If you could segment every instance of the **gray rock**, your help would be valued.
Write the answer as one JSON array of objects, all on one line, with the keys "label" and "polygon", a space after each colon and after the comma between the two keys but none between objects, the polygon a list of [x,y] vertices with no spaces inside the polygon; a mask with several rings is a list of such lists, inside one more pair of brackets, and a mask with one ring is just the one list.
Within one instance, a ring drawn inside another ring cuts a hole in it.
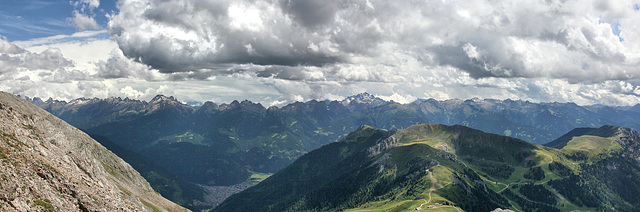
[{"label": "gray rock", "polygon": [[84,133],[36,106],[18,97],[4,92],[0,92],[0,210],[5,211],[186,211],[186,209],[160,196],[131,166]]}]

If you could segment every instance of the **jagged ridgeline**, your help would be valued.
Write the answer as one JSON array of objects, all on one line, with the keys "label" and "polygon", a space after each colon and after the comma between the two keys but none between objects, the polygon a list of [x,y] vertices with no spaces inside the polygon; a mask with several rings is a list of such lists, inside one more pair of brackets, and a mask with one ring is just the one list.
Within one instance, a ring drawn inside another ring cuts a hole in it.
[{"label": "jagged ridgeline", "polygon": [[488,133],[458,125],[423,124],[390,131],[363,126],[351,133],[339,142],[326,145],[301,157],[291,165],[255,186],[232,196],[219,205],[214,211],[401,211],[432,208],[448,211],[490,211],[500,207],[526,211],[565,211],[572,210],[595,211],[633,211],[640,207],[640,179],[639,136],[637,132],[626,128],[607,126],[572,134],[561,148],[552,148],[526,142],[519,139]]},{"label": "jagged ridgeline", "polygon": [[180,206],[167,200],[154,191],[144,178],[128,164],[84,133],[36,106],[20,98],[4,92],[0,93],[0,211],[187,211]]},{"label": "jagged ridgeline", "polygon": [[[78,99],[68,102],[51,100],[43,101],[37,98],[30,101],[75,126],[83,130],[131,164],[165,197],[193,209],[211,208],[226,197],[222,192],[208,192],[200,185],[213,186],[227,186],[244,185],[256,175],[261,176],[281,170],[302,155],[324,145],[337,141],[363,124],[383,129],[406,128],[413,125],[423,123],[459,124],[484,131],[518,138],[535,143],[546,143],[577,127],[598,127],[604,124],[620,125],[640,130],[640,116],[638,107],[581,106],[571,103],[534,103],[525,101],[499,100],[418,100],[408,105],[386,100],[364,93],[338,101],[318,101],[298,102],[279,107],[267,107],[246,100],[222,104],[207,102],[197,108],[183,103],[174,98],[160,95],[148,102],[124,98],[90,99]],[[207,195],[219,195],[208,199]]]}]

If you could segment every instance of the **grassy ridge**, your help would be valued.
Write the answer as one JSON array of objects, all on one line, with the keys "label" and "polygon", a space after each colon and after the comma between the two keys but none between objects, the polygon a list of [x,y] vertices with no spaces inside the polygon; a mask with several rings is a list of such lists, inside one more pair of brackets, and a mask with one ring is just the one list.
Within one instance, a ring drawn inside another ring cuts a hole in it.
[{"label": "grassy ridge", "polygon": [[[615,129],[608,126],[589,135],[575,136],[568,140],[562,150],[528,143],[518,139],[487,133],[462,126],[425,124],[413,126],[403,130],[386,131],[364,126],[350,134],[340,142],[330,144],[303,156],[290,166],[254,187],[233,196],[221,204],[215,211],[242,211],[246,210],[269,211],[406,211],[431,207],[438,211],[488,211],[499,208],[529,211],[600,210],[631,210],[639,204],[640,188],[625,189],[624,184],[640,185],[640,166],[632,159],[623,155],[625,148],[616,142],[616,134],[610,134]],[[579,151],[586,159],[574,154]]]}]

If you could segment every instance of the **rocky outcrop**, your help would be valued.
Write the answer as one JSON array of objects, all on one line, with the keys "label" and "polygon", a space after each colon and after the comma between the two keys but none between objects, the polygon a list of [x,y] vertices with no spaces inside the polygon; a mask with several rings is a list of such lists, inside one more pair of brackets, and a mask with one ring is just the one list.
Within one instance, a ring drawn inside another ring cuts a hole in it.
[{"label": "rocky outcrop", "polygon": [[[370,155],[376,155],[386,150],[397,146],[397,144],[398,140],[397,140],[395,135],[391,135],[383,139],[379,139],[374,146],[369,147],[367,150],[368,151]],[[397,131],[393,131],[389,134],[393,134]]]},{"label": "rocky outcrop", "polygon": [[618,127],[618,130],[616,134],[616,138],[615,140],[623,146],[627,151],[625,155],[633,158],[637,161],[640,162],[640,133],[637,131],[627,128],[622,127]]},{"label": "rocky outcrop", "polygon": [[128,164],[84,133],[27,101],[7,93],[0,92],[0,210],[5,211],[184,211],[187,210],[167,200],[154,191],[146,181]]}]

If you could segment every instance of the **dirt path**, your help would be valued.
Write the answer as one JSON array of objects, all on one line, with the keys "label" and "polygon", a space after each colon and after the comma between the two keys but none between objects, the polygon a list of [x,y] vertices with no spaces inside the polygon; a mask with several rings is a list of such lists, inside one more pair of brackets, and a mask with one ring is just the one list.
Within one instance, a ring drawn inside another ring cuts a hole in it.
[{"label": "dirt path", "polygon": [[508,188],[510,188],[508,187],[512,184],[510,183],[508,184],[507,184],[505,188],[504,188],[497,192],[500,193]]},{"label": "dirt path", "polygon": [[429,176],[432,182],[431,184],[431,188],[428,194],[429,196],[429,200],[426,202],[424,203],[426,204],[430,202],[431,202],[432,197],[431,196],[432,191],[436,190],[435,189],[436,184],[436,180],[433,176],[433,172],[429,171]]},{"label": "dirt path", "polygon": [[424,200],[425,202],[421,204],[418,208],[419,208],[418,210],[422,209],[422,208],[424,205],[429,203],[430,201],[431,203],[431,194],[433,190],[430,190],[428,194],[429,196],[429,200],[427,201],[428,200]]},{"label": "dirt path", "polygon": [[[430,203],[432,199],[432,195],[431,195],[434,190],[436,190],[435,188],[436,184],[436,180],[433,176],[433,174],[430,170],[429,172],[429,176],[432,181],[432,183],[431,188],[428,194],[429,198],[429,200],[424,200],[425,202],[420,205],[420,206],[416,208],[416,210],[420,210],[424,209],[422,207],[425,205]],[[461,210],[457,208],[458,207],[441,205],[443,207],[454,207],[459,211]],[[441,187],[445,187],[452,183],[453,182],[449,182],[443,186]]]},{"label": "dirt path", "polygon": [[429,176],[431,180],[431,187],[428,194],[429,198],[429,200],[424,200],[425,202],[420,205],[420,206],[415,209],[417,210],[422,210],[422,207],[430,202],[431,202],[432,197],[431,196],[432,191],[436,189],[434,189],[436,182],[436,181],[433,176],[433,172],[426,170],[429,172]]}]

